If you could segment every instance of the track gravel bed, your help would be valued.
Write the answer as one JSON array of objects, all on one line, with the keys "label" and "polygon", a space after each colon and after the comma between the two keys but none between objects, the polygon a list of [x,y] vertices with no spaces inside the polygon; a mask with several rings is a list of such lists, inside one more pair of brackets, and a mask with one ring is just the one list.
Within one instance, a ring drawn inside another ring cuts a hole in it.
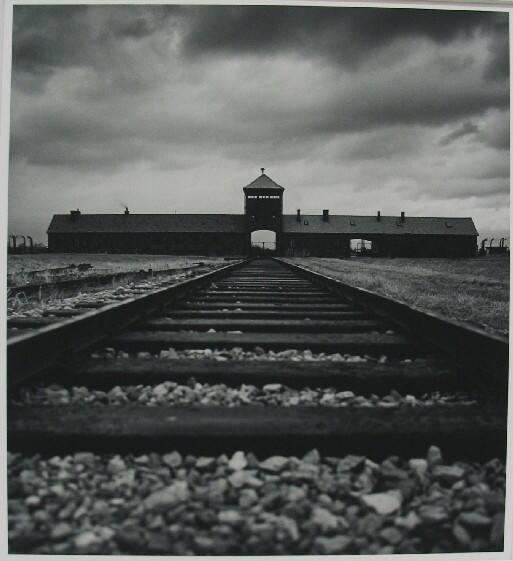
[{"label": "track gravel bed", "polygon": [[[125,359],[129,358],[148,359],[157,358],[165,360],[182,359],[200,359],[218,361],[269,361],[290,360],[299,362],[304,361],[312,361],[316,362],[323,361],[356,363],[373,362],[381,364],[387,363],[389,359],[385,354],[378,357],[367,355],[355,355],[348,353],[315,353],[308,349],[301,350],[295,349],[289,349],[281,351],[266,350],[261,347],[257,346],[252,350],[245,350],[241,347],[224,348],[186,349],[176,349],[172,347],[161,351],[157,354],[148,352],[129,353],[125,351],[120,351],[110,347],[90,354],[91,358],[112,358]],[[422,361],[422,359],[404,359],[398,362],[405,364]]]},{"label": "track gravel bed", "polygon": [[432,445],[425,458],[402,459],[390,457],[378,464],[363,456],[322,457],[314,449],[301,458],[277,456],[261,458],[239,450],[230,457],[181,456],[177,451],[139,456],[97,455],[85,451],[62,457],[26,456],[8,453],[10,553],[53,554],[155,554],[181,555],[349,554],[434,553],[470,551],[500,551],[503,545],[505,466],[497,460],[481,463],[444,463],[440,450]]},{"label": "track gravel bed", "polygon": [[[12,306],[8,335],[28,334],[8,340],[8,480],[10,553],[48,554],[251,555],[442,553],[502,551],[504,530],[506,414],[504,396],[506,342],[436,320],[423,332],[425,317],[381,305],[328,280],[277,261],[259,260],[231,265],[197,279],[192,272],[41,303],[34,309]],[[51,325],[63,318],[71,318],[67,323]]]},{"label": "track gravel bed", "polygon": [[299,390],[279,384],[266,384],[261,388],[247,384],[236,387],[229,387],[224,384],[201,384],[190,378],[188,385],[183,385],[168,381],[154,386],[142,385],[116,386],[108,391],[89,389],[83,386],[68,389],[57,384],[33,388],[20,388],[11,403],[22,405],[46,405],[50,406],[69,405],[92,405],[99,406],[122,405],[128,403],[138,403],[150,406],[197,405],[212,405],[229,407],[255,405],[292,407],[297,406],[356,407],[374,407],[393,408],[405,406],[416,407],[429,407],[435,405],[474,405],[478,403],[476,399],[464,393],[455,393],[449,394],[434,392],[416,397],[410,394],[403,396],[393,389],[388,395],[380,396],[373,394],[369,396],[357,395],[351,391],[341,391],[335,388],[306,388]]},{"label": "track gravel bed", "polygon": [[161,274],[150,279],[138,282],[130,281],[111,288],[85,288],[79,289],[76,295],[67,297],[54,296],[44,299],[24,298],[21,294],[7,300],[7,319],[26,318],[55,317],[52,311],[59,312],[63,310],[73,311],[82,306],[86,312],[88,305],[95,306],[99,303],[108,304],[123,301],[151,290],[181,282],[216,268],[215,264],[189,271],[177,273]]}]

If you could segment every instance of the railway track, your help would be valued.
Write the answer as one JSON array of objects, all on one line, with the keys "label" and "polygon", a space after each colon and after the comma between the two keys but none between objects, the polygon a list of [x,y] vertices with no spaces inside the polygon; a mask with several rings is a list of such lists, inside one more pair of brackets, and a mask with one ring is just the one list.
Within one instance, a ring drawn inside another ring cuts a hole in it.
[{"label": "railway track", "polygon": [[[155,454],[177,450],[183,455],[212,456],[246,450],[259,457],[301,456],[314,448],[329,458],[360,455],[379,461],[392,456],[412,458],[423,456],[433,444],[442,449],[445,460],[486,462],[496,458],[504,462],[506,450],[506,403],[508,372],[508,341],[410,308],[401,304],[279,260],[264,259],[239,262],[174,286],[143,294],[126,302],[93,309],[83,315],[19,330],[8,341],[8,449],[14,453],[64,456],[85,451],[101,454]],[[80,386],[104,393],[118,387],[150,386],[164,388],[171,383],[203,390],[215,384],[264,388],[271,397],[258,403],[246,400],[238,406],[220,407],[198,399],[188,404],[170,405],[158,400],[150,407],[124,393],[123,404],[92,408],[90,404],[68,401],[53,407],[20,398],[27,387]],[[302,390],[317,387],[324,400],[316,405],[303,405],[297,393],[285,408],[278,394]],[[428,392],[468,392],[474,399],[450,404],[414,398]],[[378,397],[391,393],[409,395],[409,400],[383,401]],[[366,399],[343,404],[345,395],[373,396],[374,403]]]}]

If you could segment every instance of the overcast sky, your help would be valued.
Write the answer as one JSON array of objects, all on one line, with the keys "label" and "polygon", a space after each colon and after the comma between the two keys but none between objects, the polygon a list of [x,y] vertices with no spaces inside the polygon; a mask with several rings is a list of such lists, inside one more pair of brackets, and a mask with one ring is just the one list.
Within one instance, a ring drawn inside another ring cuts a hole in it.
[{"label": "overcast sky", "polygon": [[337,214],[399,214],[433,216],[472,216],[481,235],[509,235],[509,101],[508,18],[507,13],[360,8],[216,6],[35,6],[14,6],[9,217],[9,233],[32,235],[42,242],[52,215],[76,208],[92,213],[122,212],[126,203],[132,212],[243,213],[242,187],[252,181],[264,166],[269,176],[285,187],[284,212],[320,213],[324,207]]}]

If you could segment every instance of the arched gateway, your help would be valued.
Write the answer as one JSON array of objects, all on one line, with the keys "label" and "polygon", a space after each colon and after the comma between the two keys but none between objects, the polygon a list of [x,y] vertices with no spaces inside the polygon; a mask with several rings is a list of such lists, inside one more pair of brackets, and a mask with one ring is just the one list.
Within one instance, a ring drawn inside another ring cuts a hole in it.
[{"label": "arched gateway", "polygon": [[128,208],[118,214],[82,214],[77,208],[66,215],[54,215],[47,232],[49,252],[93,252],[241,256],[251,254],[251,234],[256,231],[267,230],[276,233],[275,254],[289,256],[346,257],[351,256],[351,239],[371,240],[373,256],[444,257],[470,257],[476,254],[477,232],[471,218],[409,217],[403,212],[395,216],[381,216],[380,212],[372,216],[332,215],[327,208],[317,215],[303,215],[298,208],[296,214],[283,214],[283,198],[284,188],[265,174],[265,169],[261,167],[261,175],[244,187],[244,214],[132,214]]}]

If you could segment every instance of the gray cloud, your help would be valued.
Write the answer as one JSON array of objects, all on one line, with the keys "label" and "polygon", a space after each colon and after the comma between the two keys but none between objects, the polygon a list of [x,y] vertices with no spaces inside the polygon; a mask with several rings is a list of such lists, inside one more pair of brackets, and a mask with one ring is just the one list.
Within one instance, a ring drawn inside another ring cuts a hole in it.
[{"label": "gray cloud", "polygon": [[[409,154],[424,138],[423,127],[433,128],[477,114],[489,107],[504,105],[507,95],[500,86],[489,87],[474,78],[480,70],[452,72],[453,81],[447,80],[445,74],[432,69],[432,60],[415,60],[416,70],[402,69],[353,78],[349,85],[344,77],[298,64],[293,84],[280,86],[279,79],[270,79],[263,90],[250,88],[241,95],[240,72],[229,73],[229,69],[201,67],[207,87],[201,81],[197,86],[180,83],[157,84],[154,91],[134,91],[120,95],[112,93],[99,82],[99,90],[92,75],[68,71],[39,103],[34,103],[31,95],[13,98],[11,155],[37,165],[80,167],[93,170],[96,166],[117,168],[132,160],[148,161],[168,168],[170,159],[166,152],[221,149],[226,156],[239,158],[246,152],[274,161],[301,157],[339,135],[383,129],[381,134],[369,137],[348,148],[348,156],[358,159],[388,158],[395,154]],[[499,133],[500,123],[490,123],[479,138],[492,144],[505,140]],[[322,83],[322,91],[290,98],[299,82],[308,90],[311,81]],[[472,131],[458,123],[442,145]],[[277,63],[259,70],[278,77],[283,64]]]},{"label": "gray cloud", "polygon": [[499,150],[503,150],[505,151],[510,149],[510,119],[509,110],[503,111],[492,111],[487,113],[483,119],[477,138],[486,146]]},{"label": "gray cloud", "polygon": [[443,137],[438,143],[442,146],[446,146],[459,139],[463,137],[475,134],[479,131],[479,128],[473,123],[469,121],[466,121],[450,133]]},{"label": "gray cloud", "polygon": [[373,133],[366,133],[356,140],[350,149],[344,151],[343,156],[346,158],[358,160],[380,160],[399,156],[403,158],[417,154],[424,146],[424,136],[417,128],[398,128],[394,127]]}]

